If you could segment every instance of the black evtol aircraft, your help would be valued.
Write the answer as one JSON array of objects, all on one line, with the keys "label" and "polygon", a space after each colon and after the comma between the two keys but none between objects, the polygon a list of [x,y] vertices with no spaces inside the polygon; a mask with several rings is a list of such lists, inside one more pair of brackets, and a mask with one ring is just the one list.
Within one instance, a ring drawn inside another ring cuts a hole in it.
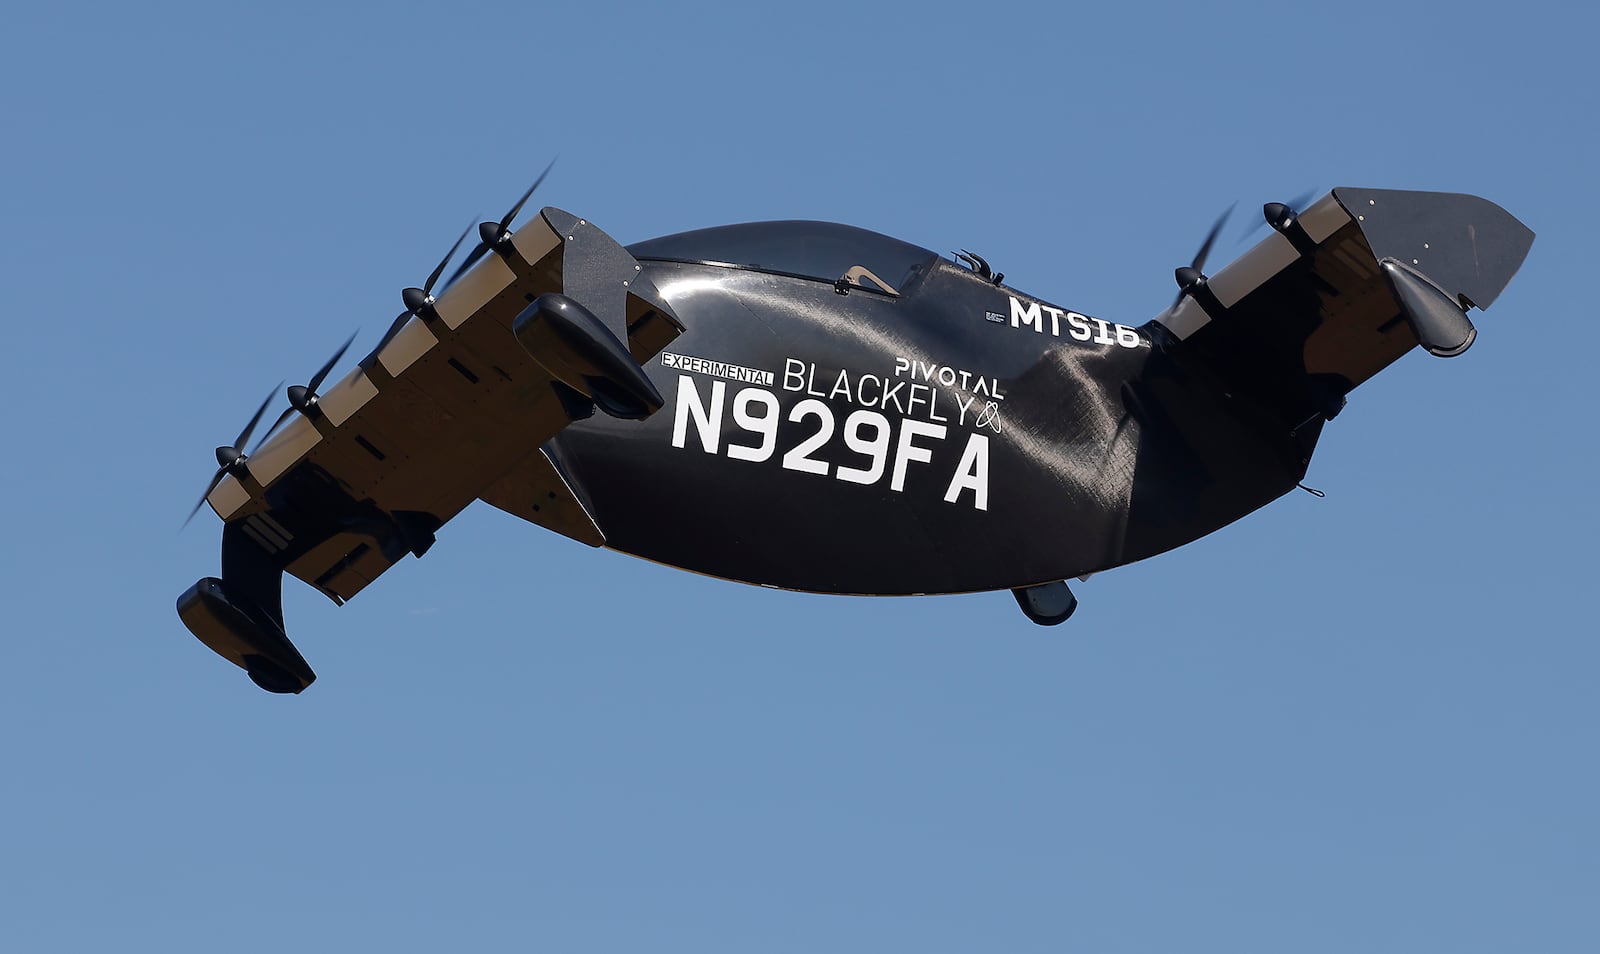
[{"label": "black evtol aircraft", "polygon": [[1473,196],[1339,188],[1301,210],[1269,203],[1264,239],[1209,278],[1201,270],[1215,227],[1194,264],[1177,270],[1178,302],[1138,327],[1087,315],[1010,289],[978,255],[960,253],[961,265],[926,249],[851,226],[805,221],[753,223],[683,233],[622,247],[588,221],[550,207],[514,233],[509,226],[529,194],[501,221],[479,226],[481,240],[437,296],[432,293],[455,248],[421,287],[404,290],[405,311],[355,371],[318,392],[343,350],[288,396],[291,405],[255,452],[244,451],[266,402],[232,445],[216,449],[219,467],[203,497],[223,520],[221,578],[203,578],[177,601],[190,632],[271,692],[301,692],[316,676],[284,633],[280,583],[286,571],[342,604],[406,554],[423,555],[441,527],[475,498],[588,544],[723,578],[795,590],[847,594],[928,594],[1010,589],[1035,623],[1062,622],[1077,604],[1063,581],[1158,554],[1216,530],[1297,487],[1322,430],[1355,387],[1417,345],[1441,357],[1463,353],[1477,334],[1465,309],[1491,305],[1526,257],[1534,234],[1501,208]]}]

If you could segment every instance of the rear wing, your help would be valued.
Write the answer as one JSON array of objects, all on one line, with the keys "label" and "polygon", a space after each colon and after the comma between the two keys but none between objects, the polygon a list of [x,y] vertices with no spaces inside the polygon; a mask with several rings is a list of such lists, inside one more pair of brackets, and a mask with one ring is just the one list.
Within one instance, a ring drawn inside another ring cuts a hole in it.
[{"label": "rear wing", "polygon": [[1215,275],[1187,283],[1179,306],[1153,320],[1190,355],[1217,375],[1231,394],[1248,395],[1298,421],[1337,414],[1346,394],[1417,345],[1440,357],[1460,355],[1474,342],[1477,332],[1466,311],[1491,305],[1523,263],[1535,234],[1501,207],[1476,196],[1339,187],[1299,214],[1275,202],[1262,209],[1272,231],[1259,243]]}]

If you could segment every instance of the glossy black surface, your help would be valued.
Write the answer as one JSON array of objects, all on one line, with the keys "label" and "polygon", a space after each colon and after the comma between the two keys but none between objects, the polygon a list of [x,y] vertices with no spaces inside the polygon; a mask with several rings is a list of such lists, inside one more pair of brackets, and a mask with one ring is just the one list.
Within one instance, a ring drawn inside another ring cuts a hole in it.
[{"label": "glossy black surface", "polygon": [[[1043,330],[1012,326],[1012,308],[1033,309],[1039,304],[936,256],[910,269],[899,298],[856,291],[841,296],[829,282],[711,266],[646,261],[647,273],[690,329],[646,368],[667,400],[663,411],[642,424],[596,418],[574,425],[554,440],[590,495],[609,545],[647,558],[751,583],[822,592],[901,594],[999,589],[1057,580],[1116,565],[1169,549],[1231,521],[1292,488],[1301,475],[1311,440],[1231,407],[1220,392],[1153,341],[1151,332],[1074,315],[1087,340],[1075,339],[1063,309],[1058,338],[1042,312]],[[770,384],[668,367],[674,354],[771,374]],[[780,415],[770,452],[763,427],[740,426],[737,403],[748,420]],[[795,449],[831,424],[831,433],[812,454]],[[849,447],[847,430],[861,443],[884,447],[881,455]],[[699,411],[721,424],[712,438]]]},{"label": "glossy black surface", "polygon": [[720,264],[833,282],[854,267],[864,267],[897,289],[914,271],[938,258],[934,252],[873,231],[835,223],[812,221],[777,221],[739,224],[685,232],[637,243],[627,249],[638,260]]}]

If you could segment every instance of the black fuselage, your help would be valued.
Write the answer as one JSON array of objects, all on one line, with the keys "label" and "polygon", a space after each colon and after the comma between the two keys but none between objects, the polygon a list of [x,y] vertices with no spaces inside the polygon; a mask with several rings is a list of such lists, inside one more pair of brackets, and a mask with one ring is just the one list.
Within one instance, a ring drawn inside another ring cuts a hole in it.
[{"label": "black fuselage", "polygon": [[988,591],[1067,578],[1131,562],[1194,540],[1287,492],[1303,474],[1318,427],[1292,433],[1284,411],[1243,402],[1169,346],[1160,325],[1119,325],[1043,303],[915,246],[848,226],[795,222],[732,226],[641,243],[629,249],[688,330],[644,367],[667,401],[662,411],[640,423],[597,415],[568,428],[553,441],[587,496],[609,546],[649,559],[729,579],[806,591],[893,594]]}]

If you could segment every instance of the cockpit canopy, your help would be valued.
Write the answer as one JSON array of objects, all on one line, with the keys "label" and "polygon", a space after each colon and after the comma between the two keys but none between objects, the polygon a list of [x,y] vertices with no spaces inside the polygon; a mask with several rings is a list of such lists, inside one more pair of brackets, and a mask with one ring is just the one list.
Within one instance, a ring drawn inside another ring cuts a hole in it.
[{"label": "cockpit canopy", "polygon": [[[627,249],[636,259],[698,263],[757,270],[830,282],[844,279],[861,287],[885,286],[884,290],[896,293],[919,267],[926,266],[938,257],[934,252],[878,233],[846,225],[815,221],[771,221],[724,226],[690,231],[636,243]],[[869,282],[860,281],[864,269]]]}]

